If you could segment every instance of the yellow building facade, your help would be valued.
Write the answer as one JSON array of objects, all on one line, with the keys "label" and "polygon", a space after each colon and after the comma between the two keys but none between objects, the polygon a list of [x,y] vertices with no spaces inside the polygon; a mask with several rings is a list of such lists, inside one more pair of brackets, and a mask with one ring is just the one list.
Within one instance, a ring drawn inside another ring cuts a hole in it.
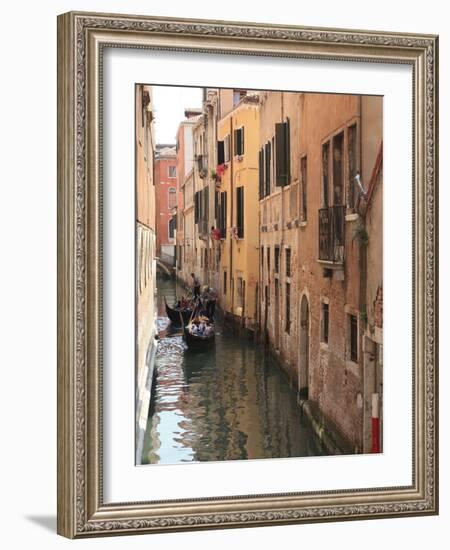
[{"label": "yellow building facade", "polygon": [[218,122],[217,136],[218,142],[218,168],[222,166],[217,184],[219,229],[221,233],[220,272],[220,296],[221,306],[225,313],[239,320],[243,326],[252,329],[256,326],[258,295],[258,251],[259,239],[258,176],[259,120],[259,98],[256,94],[244,96],[234,109]]}]

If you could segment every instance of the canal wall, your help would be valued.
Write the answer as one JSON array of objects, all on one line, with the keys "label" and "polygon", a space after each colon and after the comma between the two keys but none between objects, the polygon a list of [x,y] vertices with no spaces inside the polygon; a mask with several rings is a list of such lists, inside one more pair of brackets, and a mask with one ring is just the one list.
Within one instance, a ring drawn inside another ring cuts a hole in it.
[{"label": "canal wall", "polygon": [[[333,455],[340,454],[354,454],[360,452],[342,432],[337,425],[321,409],[318,402],[310,399],[299,400],[300,407],[308,420],[313,430],[321,441],[328,453]],[[267,343],[266,349],[274,362],[282,372],[293,389],[298,392],[298,388],[296,382],[296,378],[284,362],[282,356]]]},{"label": "canal wall", "polygon": [[136,395],[136,455],[135,459],[136,465],[140,465],[142,461],[142,454],[145,434],[149,412],[152,389],[152,385],[154,373],[155,358],[157,349],[157,340],[155,336],[151,341],[147,351],[144,372],[138,381]]}]

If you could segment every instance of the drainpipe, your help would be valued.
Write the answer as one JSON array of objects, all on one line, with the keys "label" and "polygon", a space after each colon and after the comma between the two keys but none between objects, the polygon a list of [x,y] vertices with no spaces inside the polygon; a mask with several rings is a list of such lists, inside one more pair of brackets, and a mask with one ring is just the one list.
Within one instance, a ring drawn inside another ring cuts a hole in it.
[{"label": "drainpipe", "polygon": [[[284,251],[284,186],[281,186],[281,236],[279,253],[278,290],[279,305],[279,309],[280,315],[283,310],[283,302],[282,298],[283,294],[282,287],[282,279],[281,275],[283,266]],[[278,345],[278,349],[280,352],[283,327],[282,322],[278,329],[278,341],[275,343]],[[284,122],[284,94],[285,93],[281,92],[281,121]],[[286,184],[288,183],[286,180]],[[281,357],[281,351],[280,354]]]},{"label": "drainpipe", "polygon": [[[361,439],[361,451],[364,452],[364,441],[365,427],[367,423],[366,402],[365,373],[363,346],[364,333],[367,327],[367,323],[366,319],[361,319],[361,314],[364,310],[367,316],[366,292],[367,294],[367,245],[361,242],[359,244],[359,259],[360,277],[359,300],[360,307],[359,316],[359,322],[364,324],[364,330],[359,330],[359,348],[360,352],[359,363],[361,371],[362,387],[363,417]],[[359,100],[359,118],[360,122],[359,145],[360,173],[362,173],[363,160],[362,139],[363,122],[362,117],[362,98],[360,95]],[[360,208],[360,223],[365,229],[365,216]],[[364,182],[361,183],[364,187]]]}]

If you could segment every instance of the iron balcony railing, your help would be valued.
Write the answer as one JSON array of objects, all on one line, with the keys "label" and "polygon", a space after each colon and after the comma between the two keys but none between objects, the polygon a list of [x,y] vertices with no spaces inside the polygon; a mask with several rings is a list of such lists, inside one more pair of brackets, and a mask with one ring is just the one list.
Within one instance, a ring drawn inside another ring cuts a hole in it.
[{"label": "iron balcony railing", "polygon": [[343,263],[344,259],[345,233],[345,206],[332,206],[319,209],[319,260],[328,261],[335,263]]}]

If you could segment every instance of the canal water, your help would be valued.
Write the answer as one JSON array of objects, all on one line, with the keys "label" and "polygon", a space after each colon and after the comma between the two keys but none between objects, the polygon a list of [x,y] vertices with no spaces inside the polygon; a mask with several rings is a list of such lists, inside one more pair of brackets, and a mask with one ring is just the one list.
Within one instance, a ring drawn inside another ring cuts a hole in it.
[{"label": "canal water", "polygon": [[[225,325],[219,314],[216,320],[216,342],[206,350],[187,350],[180,329],[174,329],[166,316],[163,295],[171,306],[175,301],[176,290],[174,281],[158,278],[158,329],[160,338],[157,350],[150,408],[142,459],[143,464],[173,464],[186,462],[314,456],[327,454],[298,405],[296,392],[289,384],[284,374],[258,345],[232,328]],[[179,296],[183,292],[178,288]]]}]

